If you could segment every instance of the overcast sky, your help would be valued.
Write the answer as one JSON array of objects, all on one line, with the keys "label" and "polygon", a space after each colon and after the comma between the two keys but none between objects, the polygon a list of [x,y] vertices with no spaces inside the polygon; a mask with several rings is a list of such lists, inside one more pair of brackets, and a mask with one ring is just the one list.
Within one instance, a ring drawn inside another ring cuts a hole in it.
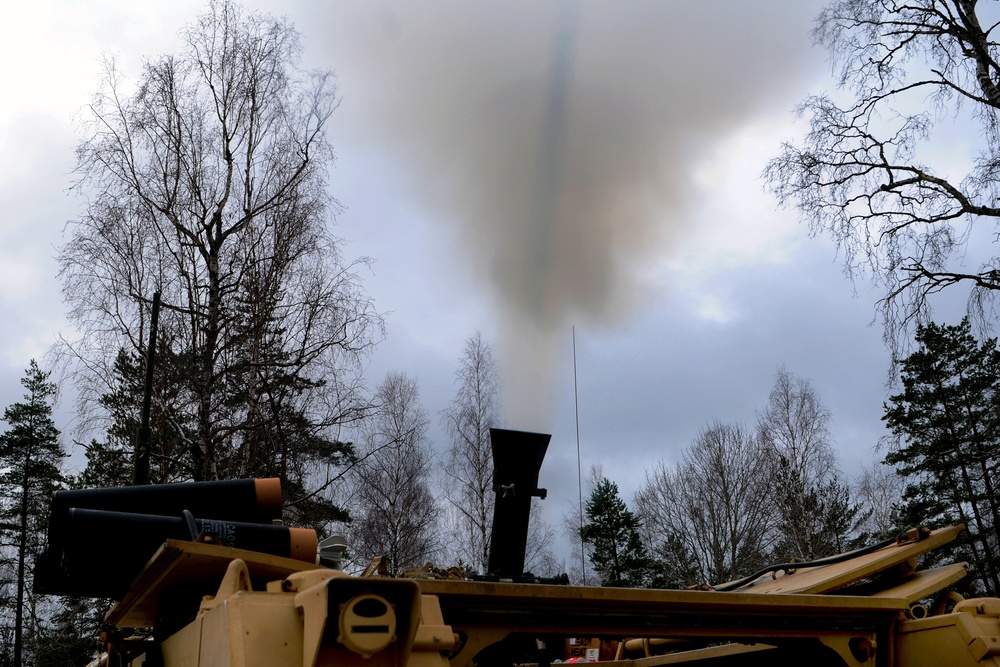
[{"label": "overcast sky", "polygon": [[[781,142],[799,135],[792,109],[805,95],[831,88],[826,52],[812,47],[809,33],[819,0],[566,2],[526,0],[504,2],[252,1],[248,6],[288,17],[303,35],[306,65],[335,71],[342,100],[330,127],[337,158],[330,191],[346,207],[334,222],[346,258],[368,256],[376,260],[364,284],[388,319],[388,339],[373,353],[367,377],[372,387],[391,369],[415,376],[441,445],[437,416],[454,394],[453,375],[465,339],[478,329],[495,345],[502,364],[506,426],[553,433],[540,484],[549,488],[548,513],[556,517],[577,501],[572,328],[576,331],[580,440],[584,470],[599,463],[630,500],[646,469],[661,458],[672,463],[711,420],[753,422],[780,367],[809,380],[834,415],[833,431],[847,476],[872,459],[881,424],[888,356],[873,320],[874,293],[843,278],[835,249],[826,239],[811,239],[792,211],[780,211],[758,176]],[[68,333],[54,257],[67,221],[81,212],[84,203],[70,192],[74,146],[80,139],[73,117],[97,88],[102,50],[119,55],[127,72],[137,76],[143,57],[179,50],[177,31],[204,8],[200,2],[139,3],[123,0],[37,0],[7,9],[0,31],[0,146],[0,401],[6,406],[22,394],[18,381],[31,357],[41,358],[59,335]]]}]

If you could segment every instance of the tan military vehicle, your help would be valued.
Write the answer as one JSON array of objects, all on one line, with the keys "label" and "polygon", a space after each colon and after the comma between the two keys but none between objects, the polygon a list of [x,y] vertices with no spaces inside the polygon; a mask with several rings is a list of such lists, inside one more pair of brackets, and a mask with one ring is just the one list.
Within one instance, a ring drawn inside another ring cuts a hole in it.
[{"label": "tan military vehicle", "polygon": [[[770,665],[902,667],[1000,665],[1000,599],[965,600],[946,590],[966,574],[963,562],[919,571],[918,557],[953,540],[963,529],[915,530],[890,542],[810,563],[785,564],[710,590],[652,590],[585,587],[542,582],[522,572],[530,497],[545,493],[535,487],[548,436],[497,430],[494,437],[497,498],[490,575],[473,580],[392,578],[378,575],[350,576],[317,560],[315,536],[270,524],[276,502],[274,481],[219,482],[212,488],[191,484],[65,493],[55,501],[49,549],[39,563],[42,592],[118,597],[106,620],[122,631],[107,635],[106,651],[93,665],[161,667],[438,667],[546,665],[563,660],[570,639],[584,638],[609,667]],[[78,536],[98,528],[115,537],[98,548],[77,543]],[[127,502],[137,517],[120,517],[105,507],[122,505],[122,495],[110,502],[101,493],[132,493]],[[219,494],[229,498],[228,517],[212,516]],[[136,549],[127,559],[116,554],[140,542],[146,550],[155,541],[155,554]]]}]

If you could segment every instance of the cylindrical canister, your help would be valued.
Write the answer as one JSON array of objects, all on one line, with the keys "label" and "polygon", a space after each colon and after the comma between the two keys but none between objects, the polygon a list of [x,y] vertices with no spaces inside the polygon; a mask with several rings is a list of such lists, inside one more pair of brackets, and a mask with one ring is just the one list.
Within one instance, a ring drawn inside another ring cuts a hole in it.
[{"label": "cylindrical canister", "polygon": [[[120,598],[156,551],[168,539],[193,540],[192,531],[214,535],[216,544],[311,562],[315,561],[317,550],[317,538],[314,531],[269,524],[239,522],[227,520],[175,517],[86,509],[70,508],[59,550],[49,549],[47,566],[55,568],[55,577],[43,592],[79,596]],[[109,542],[116,546],[108,549]]]},{"label": "cylindrical canister", "polygon": [[59,491],[53,494],[51,510],[54,523],[64,517],[70,508],[103,510],[178,517],[185,509],[198,517],[227,519],[240,522],[267,523],[281,518],[281,488],[279,478],[268,478],[161,484]]}]

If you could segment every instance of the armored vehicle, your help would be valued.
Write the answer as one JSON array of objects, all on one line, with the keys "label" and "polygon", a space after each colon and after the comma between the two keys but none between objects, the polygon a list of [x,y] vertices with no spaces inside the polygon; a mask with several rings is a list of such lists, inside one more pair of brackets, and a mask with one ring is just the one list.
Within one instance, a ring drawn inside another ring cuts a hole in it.
[{"label": "armored vehicle", "polygon": [[[278,494],[274,480],[186,484],[56,494],[49,547],[39,560],[38,588],[43,592],[118,598],[105,619],[119,630],[105,635],[105,652],[91,664],[141,667],[446,667],[536,665],[545,667],[565,659],[567,645],[592,647],[588,654],[612,667],[768,665],[900,667],[1000,665],[1000,599],[964,599],[947,589],[966,574],[966,564],[958,563],[920,570],[919,557],[955,539],[963,527],[914,531],[866,549],[806,563],[782,564],[710,590],[654,590],[588,587],[543,580],[522,572],[530,498],[546,494],[536,483],[548,436],[510,431],[494,431],[496,512],[489,574],[472,579],[402,578],[380,576],[374,566],[363,576],[351,576],[336,568],[336,554],[318,544],[313,533],[272,525]],[[102,534],[100,550],[82,537]]]}]

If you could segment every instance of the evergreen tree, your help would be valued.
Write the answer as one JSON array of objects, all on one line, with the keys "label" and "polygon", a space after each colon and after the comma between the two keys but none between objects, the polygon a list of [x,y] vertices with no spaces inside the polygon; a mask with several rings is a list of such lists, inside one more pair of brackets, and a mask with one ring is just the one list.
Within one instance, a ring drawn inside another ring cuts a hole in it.
[{"label": "evergreen tree", "polygon": [[651,587],[669,589],[684,589],[691,585],[703,583],[699,575],[699,565],[697,559],[691,551],[684,539],[675,533],[667,531],[652,549],[654,557],[652,561],[653,565]]},{"label": "evergreen tree", "polygon": [[61,483],[60,464],[65,454],[58,440],[59,433],[52,419],[52,401],[57,387],[48,380],[49,376],[32,360],[21,383],[26,389],[23,402],[15,403],[6,408],[3,419],[10,428],[0,436],[0,486],[2,492],[0,510],[0,528],[4,536],[4,544],[14,546],[16,569],[14,580],[16,592],[12,599],[14,626],[12,654],[15,665],[33,664],[26,652],[27,639],[37,634],[35,615],[28,612],[34,607],[31,589],[34,556],[39,550],[47,525],[51,496]]},{"label": "evergreen tree", "polygon": [[605,478],[598,483],[586,504],[587,523],[580,529],[581,538],[592,547],[590,560],[601,578],[601,586],[626,587],[645,587],[651,585],[653,574],[653,563],[642,542],[640,535],[640,521],[627,507],[620,497],[617,485]]},{"label": "evergreen tree", "polygon": [[[85,448],[87,465],[76,481],[79,487],[109,487],[131,485],[134,461],[135,441],[140,422],[145,370],[141,355],[121,349],[115,360],[110,388],[97,399],[106,416],[104,440],[93,439]],[[185,361],[174,353],[169,340],[163,335],[158,342],[153,379],[150,418],[150,445],[151,451],[149,477],[150,483],[167,483],[191,480],[191,466],[186,443],[193,438],[193,423],[181,408],[184,398],[178,376],[185,372]]]},{"label": "evergreen tree", "polygon": [[91,663],[93,659],[101,650],[99,634],[95,629],[104,627],[103,618],[110,607],[107,601],[96,601],[92,599],[64,597],[60,599],[60,607],[51,617],[50,624],[34,642],[33,655],[36,664],[48,667],[83,667]]},{"label": "evergreen tree", "polygon": [[[110,389],[97,399],[106,414],[105,438],[84,445],[87,463],[84,470],[66,480],[72,488],[114,487],[131,485],[133,478],[135,444],[140,418],[145,370],[142,356],[121,349],[115,360]],[[161,335],[158,341],[152,392],[149,482],[158,484],[190,480],[190,464],[187,458],[185,440],[191,437],[190,420],[183,417],[182,411],[174,409],[184,398],[180,383],[174,379],[182,370],[183,360],[173,353],[168,337]],[[105,628],[103,617],[114,601],[107,599],[61,597],[55,599],[56,607],[51,616],[49,625],[36,643],[35,656],[39,664],[58,666],[87,665],[98,652],[100,632]],[[175,415],[172,419],[166,418],[169,411]]]},{"label": "evergreen tree", "polygon": [[884,461],[908,479],[901,519],[907,523],[934,526],[963,521],[969,531],[958,546],[970,563],[978,589],[972,593],[996,596],[1000,591],[1000,552],[997,531],[1000,526],[1000,499],[997,495],[997,468],[1000,458],[1000,352],[994,339],[980,343],[973,337],[968,319],[956,326],[929,324],[917,328],[916,339],[919,348],[901,363],[903,392],[889,398],[883,418],[892,433],[890,450]]},{"label": "evergreen tree", "polygon": [[787,562],[797,560],[812,560],[844,552],[856,545],[858,529],[867,517],[860,504],[852,502],[849,487],[840,483],[835,476],[820,484],[806,485],[795,471],[781,461],[773,476],[776,499],[779,510],[777,520],[778,537],[771,559],[777,562]]},{"label": "evergreen tree", "polygon": [[[236,478],[277,477],[282,481],[285,521],[324,532],[330,522],[347,520],[347,513],[320,492],[310,475],[319,469],[347,467],[354,459],[353,445],[328,437],[328,430],[299,399],[303,393],[323,383],[267,366],[256,367],[248,361],[238,388],[234,386],[228,404],[249,406],[239,436],[232,439],[238,446],[221,459]],[[190,445],[195,438],[195,421],[183,379],[190,370],[189,355],[177,354],[167,335],[160,335],[152,381],[150,483],[186,482],[194,477]],[[105,439],[94,439],[86,447],[87,466],[76,482],[83,487],[121,486],[131,484],[136,433],[139,427],[144,385],[144,362],[140,356],[121,349],[115,361],[110,389],[97,399],[107,416]]]}]

